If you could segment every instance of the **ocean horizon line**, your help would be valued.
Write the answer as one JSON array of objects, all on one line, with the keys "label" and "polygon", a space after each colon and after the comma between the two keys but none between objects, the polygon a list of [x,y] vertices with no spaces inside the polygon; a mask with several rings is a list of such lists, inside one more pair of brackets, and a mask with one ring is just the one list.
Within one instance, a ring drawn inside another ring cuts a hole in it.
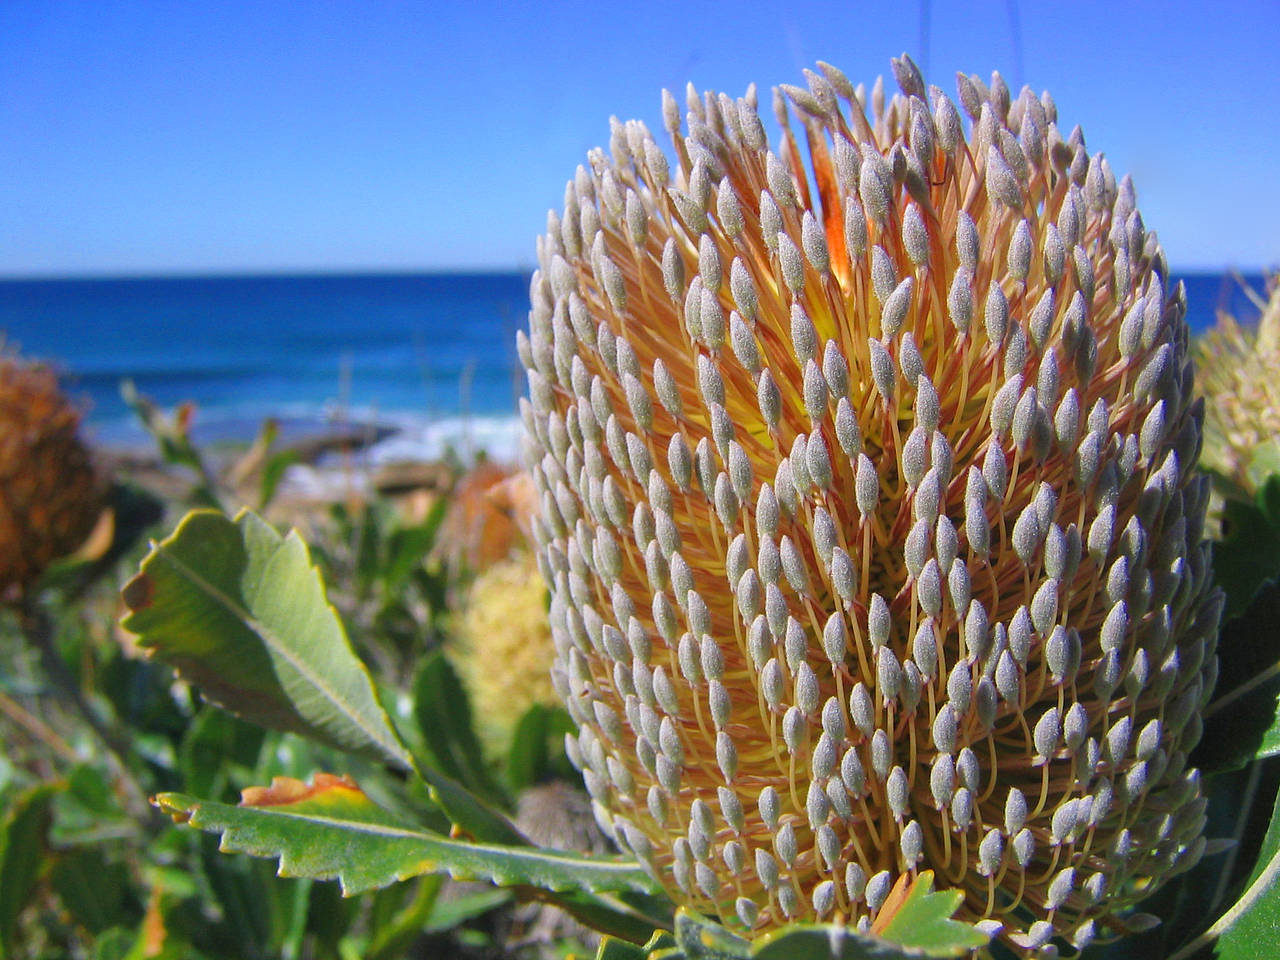
[{"label": "ocean horizon line", "polygon": [[531,275],[535,267],[531,265],[526,267],[424,268],[346,268],[336,269],[318,268],[276,269],[272,268],[196,271],[183,270],[148,272],[24,273],[7,273],[0,270],[0,284],[40,283],[141,282],[207,280],[225,280],[236,281],[266,279],[290,280],[335,278],[382,279],[425,277],[506,277]]},{"label": "ocean horizon line", "polygon": [[[112,271],[11,273],[0,270],[0,283],[9,284],[33,283],[151,282],[205,280],[282,280],[344,278],[363,279],[433,277],[506,277],[531,275],[536,264],[504,266],[422,267],[313,267],[201,269],[159,269],[152,271]],[[1280,273],[1280,262],[1267,265],[1170,265],[1172,277],[1213,275],[1243,279]]]}]

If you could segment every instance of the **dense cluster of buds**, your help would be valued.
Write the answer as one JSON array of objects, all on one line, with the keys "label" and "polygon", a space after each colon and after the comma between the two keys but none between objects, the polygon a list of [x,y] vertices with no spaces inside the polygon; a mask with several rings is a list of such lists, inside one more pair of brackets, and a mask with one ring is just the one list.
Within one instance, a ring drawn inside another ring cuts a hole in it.
[{"label": "dense cluster of buds", "polygon": [[546,591],[532,558],[526,553],[495,563],[476,577],[466,595],[449,644],[445,648],[468,694],[477,731],[483,744],[493,756],[505,757],[519,720],[536,704],[555,705],[558,701],[550,682],[547,665],[555,657],[546,617]]},{"label": "dense cluster of buds", "polygon": [[662,104],[674,165],[641,123],[613,121],[609,152],[591,151],[540,241],[528,333],[517,340],[528,378],[525,455],[542,500],[535,529],[558,657],[553,678],[579,728],[569,744],[603,824],[680,902],[751,932],[798,920],[840,920],[866,929],[899,876],[927,868],[965,895],[960,916],[987,924],[1020,950],[1053,954],[1055,936],[1080,944],[1125,931],[1124,909],[1202,855],[1204,814],[1198,772],[1186,765],[1215,676],[1219,609],[1202,532],[1208,485],[1193,469],[1201,443],[1181,289],[1171,287],[1164,255],[1136,209],[1134,190],[1074,130],[1063,138],[1052,98],[960,75],[958,108],[905,58],[893,62],[900,94],[856,87],[829,65],[773,95],[782,144],[770,149],[753,88],[741,99],[689,90],[686,119],[670,94]]},{"label": "dense cluster of buds", "polygon": [[1243,326],[1233,315],[1221,313],[1217,325],[1196,344],[1199,387],[1207,399],[1202,464],[1218,472],[1241,491],[1252,496],[1264,477],[1280,471],[1280,382],[1276,375],[1280,367],[1280,275],[1272,276],[1266,301],[1258,300],[1261,312],[1257,326]]},{"label": "dense cluster of buds", "polygon": [[25,363],[12,356],[0,356],[0,600],[11,602],[36,581],[51,562],[75,550],[86,539],[101,509],[101,487],[89,452],[78,436],[80,413],[59,390],[56,375],[46,367]]}]

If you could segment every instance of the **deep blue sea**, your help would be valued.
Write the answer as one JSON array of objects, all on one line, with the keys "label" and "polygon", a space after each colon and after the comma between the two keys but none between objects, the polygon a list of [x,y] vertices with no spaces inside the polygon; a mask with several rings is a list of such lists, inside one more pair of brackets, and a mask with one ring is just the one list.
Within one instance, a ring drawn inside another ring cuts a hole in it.
[{"label": "deep blue sea", "polygon": [[293,433],[312,431],[331,418],[360,426],[374,422],[402,428],[397,443],[403,456],[439,454],[448,442],[512,449],[516,398],[523,383],[514,349],[515,330],[528,319],[528,275],[514,274],[276,276],[0,281],[0,334],[26,355],[53,361],[66,375],[69,389],[88,401],[87,427],[102,443],[131,446],[145,441],[120,396],[120,381],[130,377],[139,391],[166,408],[186,400],[197,403],[196,436],[204,441],[252,436],[263,417],[276,416]]},{"label": "deep blue sea", "polygon": [[[0,334],[25,354],[53,361],[67,376],[70,389],[88,402],[87,425],[98,441],[118,446],[144,442],[118,392],[121,379],[132,378],[139,391],[165,406],[192,400],[198,405],[197,427],[202,440],[251,436],[261,419],[274,414],[295,432],[313,430],[331,416],[356,424],[381,423],[401,428],[398,436],[382,445],[381,457],[437,456],[448,444],[507,455],[515,451],[515,402],[523,383],[514,351],[515,330],[527,321],[528,275],[513,274],[343,275],[0,281]],[[1216,309],[1226,308],[1243,317],[1257,314],[1233,277],[1221,274],[1184,274],[1193,330],[1212,324]],[[1261,277],[1244,278],[1261,290]]]}]

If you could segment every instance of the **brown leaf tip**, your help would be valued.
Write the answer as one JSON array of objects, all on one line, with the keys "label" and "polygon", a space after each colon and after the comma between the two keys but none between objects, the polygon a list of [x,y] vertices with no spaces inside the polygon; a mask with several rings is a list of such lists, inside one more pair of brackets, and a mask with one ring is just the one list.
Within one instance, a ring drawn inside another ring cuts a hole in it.
[{"label": "brown leaf tip", "polygon": [[359,787],[349,775],[335,775],[318,771],[313,777],[311,785],[295,778],[282,776],[273,778],[270,787],[252,786],[242,790],[240,806],[262,807],[300,803],[335,790],[347,790],[360,793]]}]

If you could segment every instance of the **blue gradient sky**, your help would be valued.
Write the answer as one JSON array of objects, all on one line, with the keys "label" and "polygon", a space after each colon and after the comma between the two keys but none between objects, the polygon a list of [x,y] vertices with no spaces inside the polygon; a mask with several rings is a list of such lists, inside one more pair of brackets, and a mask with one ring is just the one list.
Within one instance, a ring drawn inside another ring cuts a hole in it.
[{"label": "blue gradient sky", "polygon": [[740,95],[747,84],[802,83],[801,68],[823,58],[868,83],[903,49],[912,53],[931,80],[952,94],[955,70],[1003,72],[1016,93],[1023,82],[1054,93],[1064,130],[1080,122],[1090,150],[1105,150],[1117,172],[1134,174],[1145,221],[1159,232],[1175,268],[1257,268],[1280,263],[1280,122],[1280,3],[1007,2],[1003,0],[760,3],[363,3],[15,2],[0,4],[0,274],[11,276],[368,269],[527,268],[535,236],[588,147],[607,142],[609,114],[640,118],[661,132],[659,88],[682,90],[686,81]]}]

